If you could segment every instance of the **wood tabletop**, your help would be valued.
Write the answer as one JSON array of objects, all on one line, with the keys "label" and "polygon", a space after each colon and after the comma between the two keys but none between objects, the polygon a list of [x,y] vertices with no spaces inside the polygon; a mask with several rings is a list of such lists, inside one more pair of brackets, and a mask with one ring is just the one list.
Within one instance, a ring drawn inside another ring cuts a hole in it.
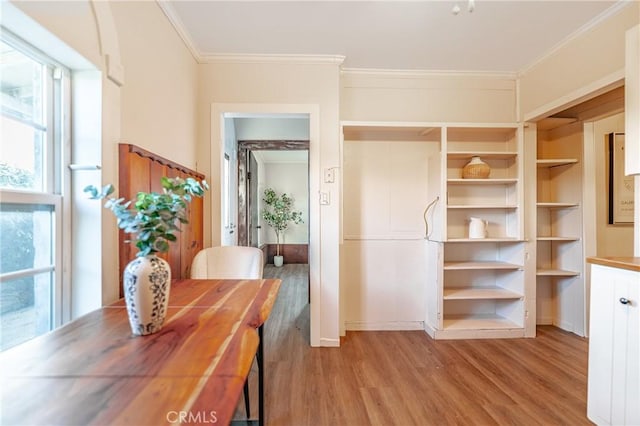
[{"label": "wood tabletop", "polygon": [[172,283],[167,321],[161,331],[147,336],[132,336],[123,300],[90,313],[49,333],[0,354],[0,425],[30,425],[53,424],[63,425],[150,425],[173,424],[228,424],[233,415],[258,346],[257,327],[266,321],[278,292],[280,280],[180,280]]},{"label": "wood tabletop", "polygon": [[615,268],[624,269],[632,271],[640,272],[640,257],[608,257],[589,257],[586,259],[588,263],[611,267]]}]

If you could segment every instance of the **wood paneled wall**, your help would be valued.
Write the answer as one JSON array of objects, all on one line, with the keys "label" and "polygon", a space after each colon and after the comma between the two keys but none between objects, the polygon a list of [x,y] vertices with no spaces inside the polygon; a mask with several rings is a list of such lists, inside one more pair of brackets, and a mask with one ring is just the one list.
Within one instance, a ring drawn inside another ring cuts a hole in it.
[{"label": "wood paneled wall", "polygon": [[[280,244],[280,253],[284,258],[284,264],[308,264],[308,244]],[[264,255],[265,263],[274,264],[273,258],[277,253],[276,244],[267,244],[262,247]]]},{"label": "wood paneled wall", "polygon": [[[200,180],[205,179],[204,175],[131,144],[119,144],[119,196],[128,200],[136,198],[138,192],[162,191],[161,180],[162,176],[186,178],[190,177]],[[170,263],[173,278],[189,278],[192,259],[203,247],[203,198],[194,197],[187,210],[189,223],[182,226],[175,243],[171,243],[169,252],[159,255]],[[127,241],[130,236],[120,230],[119,241],[120,294],[122,298],[122,279],[124,268],[136,255],[137,249],[133,243]]]}]

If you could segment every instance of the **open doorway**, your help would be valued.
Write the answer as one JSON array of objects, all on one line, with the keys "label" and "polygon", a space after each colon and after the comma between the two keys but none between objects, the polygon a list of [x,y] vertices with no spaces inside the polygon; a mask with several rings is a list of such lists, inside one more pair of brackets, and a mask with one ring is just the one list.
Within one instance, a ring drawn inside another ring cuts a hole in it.
[{"label": "open doorway", "polygon": [[[271,233],[263,227],[260,219],[263,192],[267,188],[272,188],[279,193],[286,193],[294,198],[295,210],[302,209],[304,226],[296,226],[294,230],[294,240],[297,247],[288,247],[284,244],[286,250],[292,249],[292,254],[302,251],[308,254],[309,179],[308,140],[290,140],[286,141],[264,140],[239,140],[238,145],[238,244],[262,248],[266,246],[267,263],[271,263],[273,240]],[[297,259],[294,263],[308,263],[308,261],[301,262]],[[300,233],[304,227],[304,234]]]},{"label": "open doorway", "polygon": [[[318,206],[311,204],[309,195],[318,182],[312,172],[317,169],[318,156],[314,149],[314,142],[317,138],[317,117],[312,114],[314,108],[307,108],[311,113],[260,113],[227,109],[228,105],[214,106],[214,115],[220,118],[220,151],[212,153],[212,161],[220,161],[221,183],[227,185],[229,189],[221,188],[220,199],[221,219],[225,217],[227,209],[231,218],[228,228],[221,220],[221,245],[249,245],[261,248],[266,256],[265,277],[271,277],[271,272],[279,274],[277,278],[287,278],[284,270],[272,271],[272,251],[276,246],[270,241],[267,226],[260,221],[260,205],[264,189],[275,175],[281,183],[304,182],[304,194],[292,194],[296,200],[295,209],[304,211],[304,238],[287,230],[282,248],[294,250],[285,257],[285,265],[291,264],[298,285],[302,274],[304,278],[304,310],[309,326],[304,334],[311,346],[318,346],[317,331],[320,322],[314,318],[314,312],[318,313],[319,298],[313,299],[314,289],[317,293],[319,275],[311,272],[319,269],[319,259],[311,254],[310,245],[318,245],[319,215]],[[304,176],[291,177],[288,170],[278,171],[278,169],[304,169]],[[289,187],[273,187],[278,192],[291,192]],[[224,177],[228,166],[230,177]],[[212,131],[215,136],[217,130],[214,124]],[[252,106],[243,104],[241,110]]]}]

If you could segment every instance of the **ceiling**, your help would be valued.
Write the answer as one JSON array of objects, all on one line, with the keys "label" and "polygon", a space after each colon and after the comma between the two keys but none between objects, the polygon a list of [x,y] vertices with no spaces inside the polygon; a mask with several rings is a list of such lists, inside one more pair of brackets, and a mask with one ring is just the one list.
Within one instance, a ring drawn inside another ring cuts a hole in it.
[{"label": "ceiling", "polygon": [[[226,55],[268,55],[302,57],[322,55],[323,59],[343,60],[343,68],[514,73],[521,72],[568,39],[602,19],[628,5],[629,1],[559,0],[525,0],[497,1],[471,0],[475,10],[468,12],[468,0],[450,1],[221,1],[157,0],[198,60],[204,62]],[[461,11],[456,15],[451,10],[457,4]]]}]

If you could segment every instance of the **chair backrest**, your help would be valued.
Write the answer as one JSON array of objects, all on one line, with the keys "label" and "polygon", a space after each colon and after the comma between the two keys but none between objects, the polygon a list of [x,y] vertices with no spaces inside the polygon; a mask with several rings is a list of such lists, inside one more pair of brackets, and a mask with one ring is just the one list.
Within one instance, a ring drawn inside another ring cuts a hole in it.
[{"label": "chair backrest", "polygon": [[197,253],[192,262],[191,273],[191,278],[196,279],[259,279],[263,277],[263,251],[255,247],[235,246],[216,247],[206,248]]}]

